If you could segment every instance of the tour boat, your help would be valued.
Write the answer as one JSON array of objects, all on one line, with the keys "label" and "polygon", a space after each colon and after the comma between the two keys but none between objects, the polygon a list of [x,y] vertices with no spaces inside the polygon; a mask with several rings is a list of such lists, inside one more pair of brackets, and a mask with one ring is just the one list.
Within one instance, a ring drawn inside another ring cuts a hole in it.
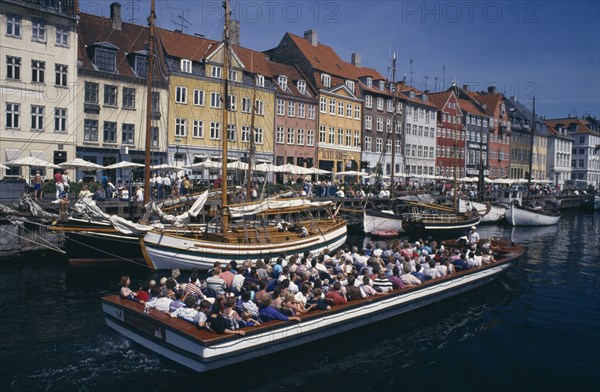
[{"label": "tour boat", "polygon": [[496,262],[425,282],[420,285],[394,290],[384,294],[333,306],[328,310],[315,310],[300,316],[301,322],[283,321],[267,321],[256,327],[244,327],[245,336],[233,335],[220,335],[199,328],[190,322],[175,318],[153,309],[144,314],[144,305],[129,299],[124,299],[117,295],[109,295],[102,299],[103,312],[108,326],[151,351],[196,371],[203,372],[235,364],[294,347],[377,322],[460,294],[490,282],[517,262],[524,252],[524,247],[506,240],[492,240]]}]

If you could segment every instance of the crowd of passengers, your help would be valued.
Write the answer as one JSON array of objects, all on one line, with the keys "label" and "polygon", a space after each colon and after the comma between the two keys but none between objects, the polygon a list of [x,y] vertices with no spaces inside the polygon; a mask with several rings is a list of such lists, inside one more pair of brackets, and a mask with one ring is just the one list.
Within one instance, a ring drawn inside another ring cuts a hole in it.
[{"label": "crowd of passengers", "polygon": [[217,261],[205,280],[199,280],[199,271],[193,270],[186,282],[181,282],[179,270],[173,270],[170,277],[163,277],[157,282],[151,279],[135,292],[129,287],[131,283],[128,276],[122,276],[120,296],[143,303],[146,311],[154,309],[188,321],[198,326],[220,334],[227,333],[244,335],[245,331],[239,328],[256,326],[271,320],[301,320],[298,316],[316,309],[327,310],[334,306],[360,299],[384,294],[392,290],[419,285],[426,281],[494,262],[493,249],[490,241],[478,244],[465,241],[462,249],[449,250],[436,241],[421,240],[414,243],[396,241],[385,246],[376,246],[370,243],[363,249],[356,247],[341,249],[331,257],[328,249],[313,258],[308,252],[301,256],[295,255],[288,258],[283,254],[272,264],[268,260],[246,261],[240,264],[233,260],[223,268]]}]

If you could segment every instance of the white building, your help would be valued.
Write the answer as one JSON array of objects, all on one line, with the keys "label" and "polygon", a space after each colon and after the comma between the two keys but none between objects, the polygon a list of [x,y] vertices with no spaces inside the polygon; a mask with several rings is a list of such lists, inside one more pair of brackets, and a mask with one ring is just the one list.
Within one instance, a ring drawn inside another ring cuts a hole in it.
[{"label": "white building", "polygon": [[563,188],[566,180],[571,179],[571,162],[573,143],[573,136],[569,134],[565,124],[561,122],[557,122],[545,121],[549,131],[548,145],[547,162],[548,168],[547,172],[549,178],[554,184]]},{"label": "white building", "polygon": [[[76,27],[78,20],[75,0],[0,0],[0,162],[5,163],[20,157],[35,156],[57,164],[75,158],[75,139],[76,109],[75,103],[77,70],[77,42]],[[45,178],[52,178],[53,172],[44,168],[12,167],[0,173],[0,177],[22,177],[30,181],[38,169]]]}]

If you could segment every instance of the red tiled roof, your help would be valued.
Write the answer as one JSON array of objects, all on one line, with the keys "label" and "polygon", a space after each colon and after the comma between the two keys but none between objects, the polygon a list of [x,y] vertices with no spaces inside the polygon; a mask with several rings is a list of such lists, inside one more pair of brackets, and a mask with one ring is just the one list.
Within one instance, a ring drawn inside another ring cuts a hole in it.
[{"label": "red tiled roof", "polygon": [[562,119],[553,119],[545,120],[544,122],[548,127],[552,129],[553,132],[558,133],[556,129],[559,124],[561,124],[568,129],[570,125],[575,124],[577,125],[577,129],[575,133],[578,134],[594,134],[598,135],[600,133],[593,130],[588,127],[587,121],[582,119],[576,118],[566,118]]},{"label": "red tiled roof", "polygon": [[[285,75],[288,79],[288,86],[289,90],[283,93],[292,94],[299,97],[310,98],[315,98],[317,94],[312,88],[310,83],[307,81],[307,77],[300,72],[295,66],[288,65],[276,62],[268,61],[267,63],[270,70],[269,76],[270,75],[274,78],[280,75]],[[302,80],[306,81],[306,88],[310,95],[308,96],[300,93],[297,88],[297,80]],[[274,80],[274,83],[278,92],[283,92],[276,80]]]},{"label": "red tiled roof", "polygon": [[430,101],[433,103],[437,106],[439,110],[442,110],[445,106],[452,93],[453,92],[448,90],[446,91],[431,93],[429,96]]},{"label": "red tiled roof", "polygon": [[479,110],[472,101],[465,99],[459,98],[459,105],[462,110],[468,113],[483,117],[488,117],[489,115]]},{"label": "red tiled roof", "polygon": [[[128,62],[126,55],[133,52],[145,50],[149,34],[149,28],[124,22],[123,21],[121,30],[113,30],[111,19],[88,14],[82,13],[77,27],[78,35],[78,58],[82,63],[82,69],[94,70],[91,55],[86,48],[91,45],[102,42],[107,42],[117,47],[116,60],[118,74],[122,76],[136,77]],[[159,71],[156,75],[160,75]]]}]

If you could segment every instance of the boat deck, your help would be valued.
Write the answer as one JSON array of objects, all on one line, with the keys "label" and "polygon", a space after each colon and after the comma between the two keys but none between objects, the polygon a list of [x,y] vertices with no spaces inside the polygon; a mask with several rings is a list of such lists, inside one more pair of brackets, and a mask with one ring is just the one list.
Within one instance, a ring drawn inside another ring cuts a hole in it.
[{"label": "boat deck", "polygon": [[[437,279],[426,281],[419,285],[393,290],[387,293],[358,300],[350,301],[346,304],[332,306],[331,310],[315,310],[299,316],[302,322],[312,320],[357,308],[361,308],[368,304],[386,300],[396,296],[413,292],[419,292],[444,283],[463,278],[478,272],[512,262],[524,253],[523,247],[505,240],[496,240],[491,245],[496,248],[495,256],[497,261],[487,265],[459,272]],[[144,305],[134,300],[124,299],[117,295],[110,295],[103,298],[103,302],[108,303],[122,309],[129,317],[128,323],[138,328],[145,329],[150,325],[154,328],[160,328],[161,324],[175,330],[202,345],[209,346],[236,339],[238,335],[220,335],[199,327],[183,319],[173,318],[168,314],[152,309],[148,313],[144,313]],[[246,337],[288,326],[290,322],[278,321],[269,321],[258,326],[241,328],[246,332]],[[154,335],[154,330],[148,330],[149,335]],[[154,323],[146,323],[150,318]]]}]

